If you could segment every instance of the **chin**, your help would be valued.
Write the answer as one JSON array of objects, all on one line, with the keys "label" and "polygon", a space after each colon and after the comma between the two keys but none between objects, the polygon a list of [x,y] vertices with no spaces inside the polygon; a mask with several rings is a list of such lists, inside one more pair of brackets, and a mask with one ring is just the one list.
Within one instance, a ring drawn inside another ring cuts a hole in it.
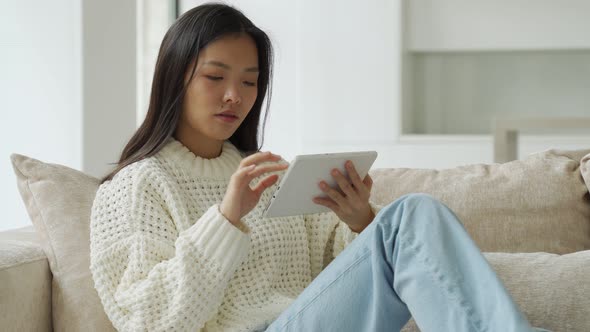
[{"label": "chin", "polygon": [[229,139],[235,132],[234,130],[233,132],[229,133],[218,133],[214,135],[209,136],[210,138],[221,141],[225,141]]},{"label": "chin", "polygon": [[234,129],[230,128],[218,128],[210,127],[208,132],[205,133],[207,137],[211,139],[223,141],[227,140],[232,136],[233,136],[239,127],[239,126]]}]

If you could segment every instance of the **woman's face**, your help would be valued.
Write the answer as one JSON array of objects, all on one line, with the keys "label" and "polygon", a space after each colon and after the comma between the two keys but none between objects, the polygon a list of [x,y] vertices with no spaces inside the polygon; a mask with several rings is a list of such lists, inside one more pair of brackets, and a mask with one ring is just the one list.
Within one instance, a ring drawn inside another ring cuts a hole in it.
[{"label": "woman's face", "polygon": [[[199,52],[194,75],[188,86],[183,102],[183,107],[178,130],[189,136],[191,140],[200,142],[223,141],[228,139],[237,129],[250,111],[257,97],[257,84],[259,72],[258,65],[258,55],[255,41],[248,35],[229,35],[221,38],[209,44]],[[190,77],[192,66],[189,66],[185,78],[185,84]]]}]

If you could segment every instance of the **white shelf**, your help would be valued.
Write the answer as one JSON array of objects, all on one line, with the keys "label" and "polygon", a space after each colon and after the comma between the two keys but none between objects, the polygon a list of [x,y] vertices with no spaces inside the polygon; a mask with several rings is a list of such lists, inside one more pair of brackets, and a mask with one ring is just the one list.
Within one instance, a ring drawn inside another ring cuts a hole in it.
[{"label": "white shelf", "polygon": [[403,134],[452,134],[467,135],[492,133],[493,119],[498,116],[556,116],[581,117],[590,115],[590,96],[588,88],[590,84],[590,49],[588,50],[565,50],[506,52],[502,51],[486,52],[456,52],[412,53],[405,56],[406,75],[404,96],[406,100],[402,116],[403,122]]}]

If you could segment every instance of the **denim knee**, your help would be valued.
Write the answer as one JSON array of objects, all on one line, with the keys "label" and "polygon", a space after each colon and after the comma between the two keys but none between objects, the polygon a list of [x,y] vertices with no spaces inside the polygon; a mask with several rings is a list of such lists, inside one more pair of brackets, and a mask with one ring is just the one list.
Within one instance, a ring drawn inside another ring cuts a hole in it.
[{"label": "denim knee", "polygon": [[427,204],[440,204],[440,203],[436,198],[429,194],[425,193],[411,193],[403,196],[399,199],[403,199],[406,206],[410,205],[413,206],[426,203]]},{"label": "denim knee", "polygon": [[412,193],[401,196],[393,202],[382,208],[385,210],[394,208],[398,205],[403,204],[405,208],[412,208],[422,204],[426,204],[433,205],[442,204],[438,200],[429,194],[423,193]]},{"label": "denim knee", "polygon": [[[443,204],[431,195],[423,193],[411,193],[402,196],[393,202],[383,207],[381,214],[386,214],[391,215],[395,214],[396,209],[400,208],[407,212],[408,211],[412,211],[416,209],[420,206],[419,211],[425,207],[431,207]],[[379,222],[389,222],[388,218],[379,218]]]}]

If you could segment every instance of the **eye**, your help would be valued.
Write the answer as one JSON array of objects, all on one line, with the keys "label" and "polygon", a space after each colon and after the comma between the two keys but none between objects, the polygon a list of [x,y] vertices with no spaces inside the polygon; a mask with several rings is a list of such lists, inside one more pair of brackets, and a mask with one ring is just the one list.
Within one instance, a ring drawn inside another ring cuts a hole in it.
[{"label": "eye", "polygon": [[223,77],[218,76],[206,75],[204,76],[213,81],[218,81],[223,79]]},{"label": "eye", "polygon": [[244,85],[249,86],[256,86],[256,83],[251,81],[244,81],[244,83],[243,81]]}]

